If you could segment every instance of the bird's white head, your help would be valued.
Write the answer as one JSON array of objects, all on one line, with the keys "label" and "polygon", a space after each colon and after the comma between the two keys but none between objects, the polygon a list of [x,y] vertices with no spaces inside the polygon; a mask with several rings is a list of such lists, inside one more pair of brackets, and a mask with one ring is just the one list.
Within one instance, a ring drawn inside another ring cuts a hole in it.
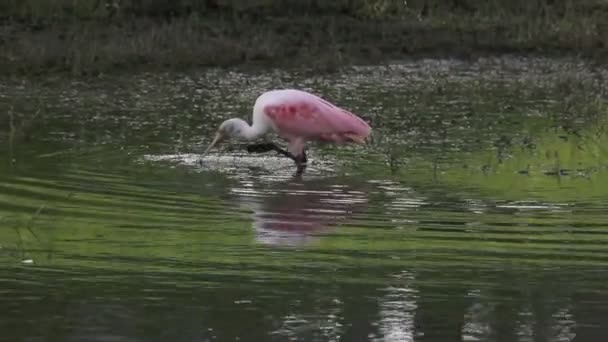
[{"label": "bird's white head", "polygon": [[248,123],[241,119],[236,118],[232,118],[224,121],[220,125],[213,140],[207,148],[204,153],[206,154],[210,149],[226,138],[234,138],[240,140],[246,140],[251,139],[252,131],[251,133],[252,127]]}]

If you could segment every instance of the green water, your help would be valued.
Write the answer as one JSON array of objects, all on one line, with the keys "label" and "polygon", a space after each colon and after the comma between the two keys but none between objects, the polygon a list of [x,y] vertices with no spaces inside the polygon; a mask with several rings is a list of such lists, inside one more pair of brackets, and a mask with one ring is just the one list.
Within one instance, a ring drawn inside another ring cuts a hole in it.
[{"label": "green water", "polygon": [[[608,211],[607,71],[577,61],[505,58],[466,62],[433,60],[358,68],[331,75],[316,75],[303,71],[269,70],[210,70],[186,74],[138,74],[77,81],[63,78],[13,79],[0,81],[0,291],[0,341],[604,341],[608,330]],[[293,163],[274,154],[246,155],[243,144],[224,144],[199,165],[197,153],[205,148],[219,122],[230,117],[249,118],[254,99],[266,89],[294,87],[312,91],[364,117],[375,128],[370,146],[311,146],[309,167],[301,178],[295,177]]]}]

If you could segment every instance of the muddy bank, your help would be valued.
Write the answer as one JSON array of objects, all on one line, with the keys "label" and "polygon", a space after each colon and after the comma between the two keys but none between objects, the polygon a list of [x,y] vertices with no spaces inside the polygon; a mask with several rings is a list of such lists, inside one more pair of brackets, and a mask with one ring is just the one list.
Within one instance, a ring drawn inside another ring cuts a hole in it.
[{"label": "muddy bank", "polygon": [[3,18],[0,31],[0,75],[66,72],[76,75],[92,75],[128,70],[180,70],[208,66],[230,66],[239,65],[306,66],[321,71],[330,71],[346,65],[360,63],[380,63],[387,60],[414,57],[475,57],[480,55],[509,53],[554,55],[575,54],[604,62],[608,43],[608,11],[601,7],[566,12],[554,10],[512,12],[466,10],[429,12],[429,6],[401,15],[364,16],[333,11],[283,15],[261,12],[192,11],[170,16],[143,14],[124,16],[102,16],[61,18],[37,16]]}]

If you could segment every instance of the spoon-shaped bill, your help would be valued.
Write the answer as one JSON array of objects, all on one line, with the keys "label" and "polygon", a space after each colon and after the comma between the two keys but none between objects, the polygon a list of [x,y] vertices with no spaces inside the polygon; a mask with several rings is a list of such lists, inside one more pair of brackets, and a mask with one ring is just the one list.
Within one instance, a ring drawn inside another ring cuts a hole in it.
[{"label": "spoon-shaped bill", "polygon": [[213,147],[223,139],[223,135],[222,134],[218,132],[215,136],[214,138],[207,148],[203,153],[203,155],[207,154]]}]

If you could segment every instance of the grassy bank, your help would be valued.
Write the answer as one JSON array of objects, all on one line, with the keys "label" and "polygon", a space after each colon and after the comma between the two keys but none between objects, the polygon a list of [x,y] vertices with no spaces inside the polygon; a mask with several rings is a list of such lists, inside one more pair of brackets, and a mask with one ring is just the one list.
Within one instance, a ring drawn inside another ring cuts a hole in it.
[{"label": "grassy bank", "polygon": [[52,2],[36,0],[10,0],[0,5],[0,74],[32,74],[65,71],[78,75],[137,68],[154,69],[183,69],[202,66],[221,66],[254,63],[277,65],[305,65],[328,71],[349,63],[372,62],[411,56],[466,56],[484,53],[520,52],[552,54],[561,53],[580,54],[602,60],[608,43],[608,2],[601,0],[520,0],[506,1],[490,0],[481,5],[472,0],[413,0],[408,2],[393,0],[346,0],[331,2],[312,0],[227,0],[203,1],[181,0],[57,0]]}]

